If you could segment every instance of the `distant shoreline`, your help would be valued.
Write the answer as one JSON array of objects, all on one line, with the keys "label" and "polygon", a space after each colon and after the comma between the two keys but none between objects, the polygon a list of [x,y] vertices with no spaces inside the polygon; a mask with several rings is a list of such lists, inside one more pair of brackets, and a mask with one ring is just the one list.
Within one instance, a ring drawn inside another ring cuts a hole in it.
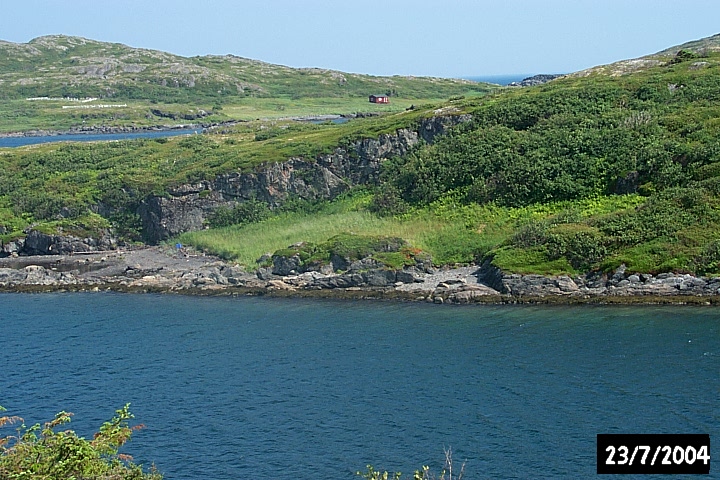
[{"label": "distant shoreline", "polygon": [[[246,122],[242,120],[230,120],[225,122],[209,123],[194,123],[171,125],[137,126],[107,126],[75,127],[65,130],[56,130],[36,129],[24,131],[0,133],[0,139],[50,137],[75,137],[97,135],[149,134],[165,132],[194,131],[203,131],[232,126]],[[283,118],[279,120],[289,120],[301,122],[312,122],[317,123],[327,121],[335,123],[343,123],[353,118],[361,116],[374,116],[374,113],[366,114],[340,115],[319,115],[297,116]]]}]

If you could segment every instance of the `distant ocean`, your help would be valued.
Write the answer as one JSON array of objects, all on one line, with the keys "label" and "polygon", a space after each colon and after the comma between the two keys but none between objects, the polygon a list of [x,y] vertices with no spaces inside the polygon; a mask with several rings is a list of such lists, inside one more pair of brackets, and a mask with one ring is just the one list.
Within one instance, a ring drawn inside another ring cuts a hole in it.
[{"label": "distant ocean", "polygon": [[502,75],[496,75],[474,76],[467,76],[462,78],[478,82],[483,82],[497,84],[505,86],[513,82],[519,82],[526,78],[533,76],[535,74],[506,74]]}]

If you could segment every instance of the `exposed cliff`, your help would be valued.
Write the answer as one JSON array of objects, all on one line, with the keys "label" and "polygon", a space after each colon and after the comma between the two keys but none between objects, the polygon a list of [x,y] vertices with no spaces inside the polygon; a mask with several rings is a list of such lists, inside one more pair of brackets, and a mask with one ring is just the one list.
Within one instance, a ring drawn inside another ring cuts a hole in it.
[{"label": "exposed cliff", "polygon": [[404,155],[421,140],[430,143],[439,135],[445,134],[448,128],[471,119],[470,115],[445,115],[424,119],[416,129],[400,129],[394,134],[381,135],[375,139],[362,139],[346,147],[337,147],[334,152],[311,159],[295,157],[281,163],[265,164],[251,172],[234,172],[220,175],[212,180],[187,185],[171,190],[167,196],[150,196],[143,201],[138,211],[142,221],[144,238],[149,243],[156,243],[181,233],[204,228],[204,222],[213,211],[222,206],[230,207],[249,200],[263,201],[274,208],[293,198],[308,200],[333,199],[355,185],[377,184],[381,165],[388,158]]}]

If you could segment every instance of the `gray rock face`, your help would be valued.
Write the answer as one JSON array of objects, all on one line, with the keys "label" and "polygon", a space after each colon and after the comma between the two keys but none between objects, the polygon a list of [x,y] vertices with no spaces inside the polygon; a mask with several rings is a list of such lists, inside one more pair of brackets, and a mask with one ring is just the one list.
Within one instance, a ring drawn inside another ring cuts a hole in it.
[{"label": "gray rock face", "polygon": [[142,219],[143,229],[143,235],[148,243],[155,243],[185,231],[198,230],[204,228],[204,219],[218,207],[226,204],[222,196],[212,193],[204,197],[200,194],[201,189],[193,192],[184,192],[168,197],[151,196],[145,199],[139,207],[138,212]]},{"label": "gray rock face", "polygon": [[393,285],[396,281],[396,274],[395,270],[391,270],[376,269],[367,272],[363,274],[363,278],[367,285],[374,286],[379,286],[383,287]]},{"label": "gray rock face", "polygon": [[291,198],[310,200],[335,198],[356,184],[377,184],[381,164],[387,159],[405,154],[421,140],[431,143],[436,136],[444,134],[451,126],[471,120],[471,115],[452,115],[425,119],[417,130],[400,129],[393,135],[381,135],[375,139],[363,139],[346,148],[338,148],[331,154],[320,155],[313,159],[291,158],[284,162],[264,165],[253,172],[229,173],[195,185],[185,185],[170,191],[168,197],[150,196],[143,201],[138,211],[142,221],[144,237],[148,243],[156,243],[183,232],[202,229],[206,218],[220,206],[233,207],[239,203],[251,200],[263,201],[273,208],[279,206]]},{"label": "gray rock face", "polygon": [[422,122],[419,130],[419,134],[422,139],[428,143],[432,143],[437,136],[446,134],[448,129],[458,124],[468,122],[472,120],[472,115],[466,114],[460,114],[462,115],[450,116],[437,116],[429,118]]},{"label": "gray rock face", "polygon": [[88,252],[113,249],[117,246],[114,238],[108,234],[104,235],[100,239],[90,238],[79,238],[74,236],[52,235],[46,234],[32,229],[27,235],[21,247],[16,246],[14,251],[20,255],[60,255],[83,252]]},{"label": "gray rock face", "polygon": [[285,276],[298,273],[300,269],[301,260],[298,255],[294,255],[290,257],[282,256],[273,256],[273,264],[272,273],[275,275]]},{"label": "gray rock face", "polygon": [[638,171],[631,171],[623,177],[619,178],[616,182],[615,193],[620,195],[624,194],[635,193],[638,189],[640,176]]},{"label": "gray rock face", "polygon": [[76,277],[71,273],[62,273],[47,269],[41,266],[31,265],[20,269],[0,268],[0,286],[15,285],[48,285],[56,286],[69,285],[77,283]]}]

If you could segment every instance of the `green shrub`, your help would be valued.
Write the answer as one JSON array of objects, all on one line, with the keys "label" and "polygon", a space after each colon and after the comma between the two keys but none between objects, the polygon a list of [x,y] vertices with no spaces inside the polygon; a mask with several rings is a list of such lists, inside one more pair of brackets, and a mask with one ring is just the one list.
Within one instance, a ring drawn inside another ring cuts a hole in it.
[{"label": "green shrub", "polygon": [[381,189],[373,195],[371,202],[368,208],[369,211],[380,216],[391,216],[400,215],[406,212],[409,207],[408,205],[401,196],[397,188],[388,185],[387,187]]},{"label": "green shrub", "polygon": [[720,240],[715,240],[704,247],[700,255],[699,255],[693,259],[695,270],[702,275],[715,275],[720,274]]},{"label": "green shrub", "polygon": [[605,244],[605,238],[597,228],[581,224],[570,223],[555,226],[547,231],[547,247],[549,260],[556,260],[564,256],[575,269],[590,269],[592,265],[601,260],[607,255],[608,250]]},{"label": "green shrub", "polygon": [[546,221],[542,220],[532,220],[518,229],[511,239],[512,244],[518,247],[525,247],[525,248],[543,245],[548,241],[548,234],[547,236],[548,225]]},{"label": "green shrub", "polygon": [[[429,466],[423,466],[413,473],[412,480],[463,480],[465,473],[465,463],[462,463],[457,469],[457,463],[453,461],[451,448],[445,449],[445,462],[443,468],[438,476],[432,472]],[[391,474],[387,471],[376,470],[372,465],[367,465],[365,472],[357,471],[356,475],[366,480],[401,480],[402,476],[402,472],[395,472]]]},{"label": "green shrub", "polygon": [[[72,413],[59,412],[53,421],[47,422],[42,429],[39,423],[28,428],[23,424],[18,429],[17,436],[0,437],[0,479],[33,479],[134,480],[161,480],[162,476],[153,469],[148,473],[144,473],[141,466],[133,464],[129,455],[119,453],[119,449],[129,440],[133,432],[141,427],[129,427],[129,420],[133,418],[127,403],[109,422],[104,423],[91,441],[78,437],[73,430],[55,431],[58,427],[70,423]],[[0,427],[8,423],[23,422],[20,417],[0,417]]]},{"label": "green shrub", "polygon": [[269,206],[264,202],[254,200],[250,200],[238,204],[232,208],[222,206],[217,208],[207,219],[208,225],[214,228],[253,223],[259,222],[267,218],[270,214]]}]

